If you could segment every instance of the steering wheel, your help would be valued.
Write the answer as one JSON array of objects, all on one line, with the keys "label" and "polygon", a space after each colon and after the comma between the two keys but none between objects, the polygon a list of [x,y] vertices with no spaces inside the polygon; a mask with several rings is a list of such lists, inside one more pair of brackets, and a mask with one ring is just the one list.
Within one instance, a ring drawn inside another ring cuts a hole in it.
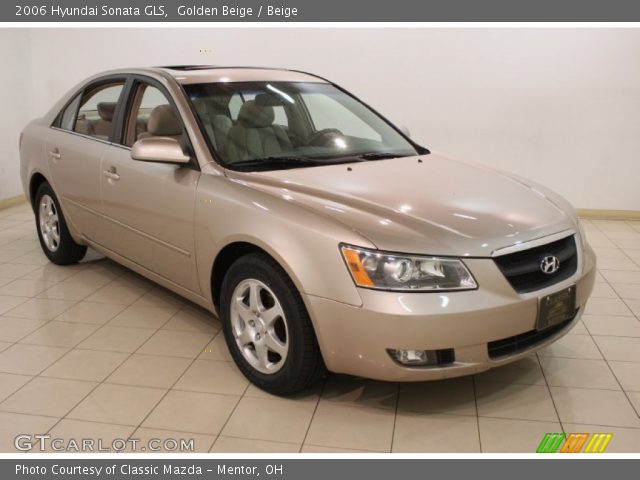
[{"label": "steering wheel", "polygon": [[333,128],[325,128],[314,133],[309,136],[306,142],[307,146],[326,146],[327,140],[332,137],[337,136],[341,136],[343,135],[341,131],[337,129]]}]

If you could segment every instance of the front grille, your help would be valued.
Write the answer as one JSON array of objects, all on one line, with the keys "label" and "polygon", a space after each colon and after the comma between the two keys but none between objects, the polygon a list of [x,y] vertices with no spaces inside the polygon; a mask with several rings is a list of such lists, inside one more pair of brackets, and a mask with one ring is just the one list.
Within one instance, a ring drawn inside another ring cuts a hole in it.
[{"label": "front grille", "polygon": [[494,341],[488,343],[488,356],[493,359],[517,353],[535,345],[558,333],[564,329],[574,320],[577,311],[570,319],[563,322],[543,330],[531,330],[527,332],[510,337]]},{"label": "front grille", "polygon": [[[578,259],[575,239],[572,235],[560,240],[544,245],[506,255],[499,256],[494,259],[499,268],[516,291],[520,293],[525,293],[541,289],[555,284],[572,276],[577,270]],[[547,274],[542,271],[540,266],[543,259],[550,255],[557,257],[560,262],[560,268],[553,274]]]}]

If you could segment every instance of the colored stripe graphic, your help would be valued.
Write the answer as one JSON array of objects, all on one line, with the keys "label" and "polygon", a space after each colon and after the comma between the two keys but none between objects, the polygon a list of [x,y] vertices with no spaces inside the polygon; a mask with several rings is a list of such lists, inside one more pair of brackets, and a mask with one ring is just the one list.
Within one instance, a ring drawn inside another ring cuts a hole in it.
[{"label": "colored stripe graphic", "polygon": [[560,452],[561,453],[579,453],[587,439],[589,437],[589,433],[572,433],[568,435],[568,436]]},{"label": "colored stripe graphic", "polygon": [[565,433],[546,433],[539,445],[535,453],[556,453],[565,438]]},{"label": "colored stripe graphic", "polygon": [[[571,433],[567,435],[564,433],[546,433],[538,446],[536,453],[581,453],[603,453],[606,449],[614,434],[608,433],[596,433],[592,434],[586,433]],[[585,445],[587,446],[582,450]]]},{"label": "colored stripe graphic", "polygon": [[603,453],[611,440],[613,434],[609,433],[594,433],[591,439],[585,448],[584,453]]}]

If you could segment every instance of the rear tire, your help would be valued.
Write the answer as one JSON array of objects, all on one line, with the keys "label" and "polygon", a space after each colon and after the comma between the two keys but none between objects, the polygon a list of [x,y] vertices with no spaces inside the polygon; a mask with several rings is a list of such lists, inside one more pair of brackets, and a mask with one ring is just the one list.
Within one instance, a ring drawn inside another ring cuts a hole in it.
[{"label": "rear tire", "polygon": [[289,395],[300,391],[316,383],[324,373],[325,369],[312,324],[299,292],[284,270],[270,257],[261,253],[251,253],[240,258],[230,267],[224,278],[221,291],[220,311],[226,343],[237,366],[250,381],[263,390],[278,395]]},{"label": "rear tire", "polygon": [[73,239],[70,234],[57,197],[48,183],[44,182],[38,187],[35,197],[34,206],[38,236],[42,250],[50,261],[58,265],[67,265],[79,262],[86,255],[87,246],[77,244]]}]

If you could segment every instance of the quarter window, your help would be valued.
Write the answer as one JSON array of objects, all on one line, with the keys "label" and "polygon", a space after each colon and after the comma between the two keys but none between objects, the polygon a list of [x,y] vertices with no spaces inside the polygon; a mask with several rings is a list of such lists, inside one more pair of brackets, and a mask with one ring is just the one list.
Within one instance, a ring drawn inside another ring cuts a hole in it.
[{"label": "quarter window", "polygon": [[82,95],[77,95],[74,100],[70,103],[62,113],[59,126],[61,129],[68,130],[73,130],[80,101]]}]

